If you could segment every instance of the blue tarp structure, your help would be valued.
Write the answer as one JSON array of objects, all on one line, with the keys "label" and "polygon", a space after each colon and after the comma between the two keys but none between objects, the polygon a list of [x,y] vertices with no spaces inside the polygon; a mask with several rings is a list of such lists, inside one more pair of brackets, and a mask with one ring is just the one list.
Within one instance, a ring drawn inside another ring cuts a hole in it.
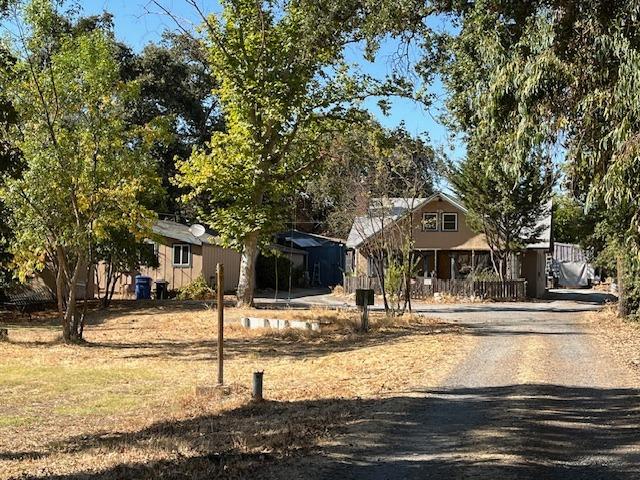
[{"label": "blue tarp structure", "polygon": [[295,230],[290,230],[278,235],[278,243],[282,245],[299,249],[306,251],[308,254],[306,266],[311,286],[331,287],[337,285],[342,284],[345,267],[345,259],[346,251],[345,242],[341,240]]}]

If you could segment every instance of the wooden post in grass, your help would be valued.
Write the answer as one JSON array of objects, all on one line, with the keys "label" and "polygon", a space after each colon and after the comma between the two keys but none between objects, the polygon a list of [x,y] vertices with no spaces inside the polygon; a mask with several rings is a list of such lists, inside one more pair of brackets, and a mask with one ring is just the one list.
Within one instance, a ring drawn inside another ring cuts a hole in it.
[{"label": "wooden post in grass", "polygon": [[361,312],[361,327],[362,331],[367,332],[369,328],[368,309],[369,305],[373,305],[374,303],[375,294],[373,289],[356,289],[356,305],[360,308]]},{"label": "wooden post in grass", "polygon": [[218,262],[216,271],[217,275],[217,301],[218,323],[218,385],[223,385],[223,362],[224,322],[224,269],[223,264],[219,263]]}]

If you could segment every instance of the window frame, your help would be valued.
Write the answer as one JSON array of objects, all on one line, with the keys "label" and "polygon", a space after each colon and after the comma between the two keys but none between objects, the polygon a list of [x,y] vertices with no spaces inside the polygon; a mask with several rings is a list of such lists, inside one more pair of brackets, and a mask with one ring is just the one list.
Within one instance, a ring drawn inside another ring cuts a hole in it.
[{"label": "window frame", "polygon": [[159,261],[159,245],[157,242],[153,241],[144,241],[143,244],[146,248],[150,248],[153,247],[153,256],[155,256],[156,261]]},{"label": "window frame", "polygon": [[[438,232],[439,230],[440,223],[439,218],[439,216],[437,212],[423,212],[422,217],[421,228],[423,232]],[[425,217],[428,217],[426,216],[434,217],[435,219],[435,228],[431,229],[426,229],[425,226]]]},{"label": "window frame", "polygon": [[[459,220],[458,213],[456,212],[443,212],[441,215],[441,231],[444,232],[456,232],[459,230],[459,226],[458,222]],[[446,215],[450,215],[454,216],[455,222],[455,228],[451,229],[447,228],[445,228],[445,216],[448,216]]]},{"label": "window frame", "polygon": [[[173,267],[180,268],[190,268],[192,265],[192,252],[191,245],[186,243],[176,243],[172,245],[172,263]],[[176,263],[176,248],[180,246],[180,263]],[[185,246],[187,249],[187,263],[183,263],[184,257],[184,252]]]}]

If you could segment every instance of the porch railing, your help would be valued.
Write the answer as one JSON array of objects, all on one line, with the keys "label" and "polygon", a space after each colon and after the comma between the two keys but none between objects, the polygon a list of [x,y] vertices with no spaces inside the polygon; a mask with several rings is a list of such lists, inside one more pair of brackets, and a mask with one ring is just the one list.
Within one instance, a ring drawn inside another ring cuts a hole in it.
[{"label": "porch railing", "polygon": [[[423,281],[418,281],[413,284],[411,290],[411,298],[416,300],[427,299],[438,293],[461,297],[477,297],[496,300],[518,300],[526,297],[526,283],[524,279],[497,281],[475,281],[460,279],[439,279],[433,278],[430,283],[425,285]],[[381,294],[381,289],[377,277],[361,276],[345,276],[343,286],[346,294],[354,294],[356,289],[363,288],[375,289],[376,294]]]}]

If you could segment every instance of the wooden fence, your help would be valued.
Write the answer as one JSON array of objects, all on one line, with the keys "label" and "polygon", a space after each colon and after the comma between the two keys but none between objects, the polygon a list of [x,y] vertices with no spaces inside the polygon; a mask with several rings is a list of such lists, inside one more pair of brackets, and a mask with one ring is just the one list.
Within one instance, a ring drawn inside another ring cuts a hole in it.
[{"label": "wooden fence", "polygon": [[[457,279],[450,280],[433,278],[430,285],[426,285],[421,281],[413,284],[411,290],[411,298],[419,300],[431,297],[436,293],[462,297],[477,297],[496,300],[518,300],[526,297],[526,281],[522,279],[501,281],[473,281]],[[377,277],[358,276],[356,277],[345,277],[343,286],[347,294],[355,293],[355,290],[360,288],[373,289],[378,294],[382,294]]]}]

